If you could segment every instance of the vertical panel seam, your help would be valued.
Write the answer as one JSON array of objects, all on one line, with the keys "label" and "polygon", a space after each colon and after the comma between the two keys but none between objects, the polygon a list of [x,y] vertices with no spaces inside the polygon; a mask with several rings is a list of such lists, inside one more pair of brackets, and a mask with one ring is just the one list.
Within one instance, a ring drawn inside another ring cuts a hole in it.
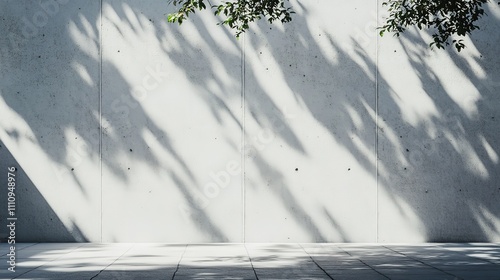
[{"label": "vertical panel seam", "polygon": [[102,44],[102,27],[103,23],[102,18],[102,12],[103,2],[104,1],[100,0],[99,5],[99,22],[100,20],[99,27],[100,27],[99,34],[99,72],[100,78],[99,76],[100,81],[99,90],[99,128],[100,126],[99,133],[99,167],[100,177],[99,175],[100,181],[100,242],[103,243],[103,182],[102,178],[103,172],[103,163],[102,159],[103,149],[103,134],[102,109],[103,87],[103,68],[102,49],[103,51]]},{"label": "vertical panel seam", "polygon": [[246,208],[245,202],[246,198],[245,193],[246,190],[245,185],[245,127],[245,73],[246,70],[245,65],[246,61],[245,56],[245,39],[246,35],[244,33],[241,38],[241,66],[241,105],[240,103],[242,123],[241,128],[241,152],[240,150],[241,159],[241,187],[242,221],[242,242],[245,243],[245,230],[246,232],[245,223],[245,206]]}]

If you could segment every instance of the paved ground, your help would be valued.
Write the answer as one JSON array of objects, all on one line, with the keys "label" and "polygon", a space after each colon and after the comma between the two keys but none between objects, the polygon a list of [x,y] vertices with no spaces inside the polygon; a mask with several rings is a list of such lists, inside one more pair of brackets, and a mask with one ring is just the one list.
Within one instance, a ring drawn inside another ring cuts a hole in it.
[{"label": "paved ground", "polygon": [[500,279],[500,244],[420,244],[416,245],[402,244],[188,244],[132,244],[32,243],[17,244],[15,254],[15,272],[8,271],[8,244],[0,244],[1,253],[0,279],[375,279],[486,279]]}]

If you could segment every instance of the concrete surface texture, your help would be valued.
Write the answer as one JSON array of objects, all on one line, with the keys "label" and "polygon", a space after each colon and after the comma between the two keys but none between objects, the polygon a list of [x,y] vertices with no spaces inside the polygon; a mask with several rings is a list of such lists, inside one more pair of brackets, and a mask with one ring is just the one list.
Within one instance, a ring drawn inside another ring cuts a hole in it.
[{"label": "concrete surface texture", "polygon": [[[17,246],[17,264],[15,272],[8,271],[5,262],[0,263],[0,278],[5,279],[178,279],[347,279],[391,279],[395,280],[428,279],[450,280],[469,279],[479,279],[484,280],[499,279],[500,271],[500,245],[484,243],[478,244],[352,244],[301,243],[273,244],[181,244],[126,244],[122,243],[108,244],[74,243],[28,243]],[[2,254],[7,247],[1,244]]]},{"label": "concrete surface texture", "polygon": [[[175,9],[164,0],[144,1],[135,0],[13,1],[0,1],[0,178],[0,204],[2,223],[6,223],[8,167],[16,167],[15,239],[19,242],[79,241],[106,242],[351,242],[500,241],[499,94],[500,63],[498,54],[500,9],[494,4],[488,5],[488,15],[479,24],[482,29],[465,40],[466,50],[429,50],[430,35],[410,29],[402,38],[379,37],[376,28],[383,21],[382,1],[340,0],[290,1],[296,12],[290,25],[256,23],[238,41],[230,30],[220,26],[210,12],[198,13],[180,26],[166,23],[166,14]],[[0,239],[12,236],[5,226],[0,226]]]}]

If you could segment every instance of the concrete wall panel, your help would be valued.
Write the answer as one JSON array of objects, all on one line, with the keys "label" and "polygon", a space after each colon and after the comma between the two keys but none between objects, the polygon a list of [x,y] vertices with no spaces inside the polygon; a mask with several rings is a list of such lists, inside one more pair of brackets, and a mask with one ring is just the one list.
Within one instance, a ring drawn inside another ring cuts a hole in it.
[{"label": "concrete wall panel", "polygon": [[[363,1],[315,1],[298,10],[292,22],[284,27],[261,24],[246,36],[245,95],[245,189],[246,193],[245,210],[245,229],[247,242],[312,242],[357,241],[374,242],[376,238],[375,126],[372,120],[375,107],[375,69],[374,64],[361,68],[356,60],[373,60],[375,56],[375,43],[361,45],[350,38],[352,33],[363,33],[372,14],[376,12],[376,5],[367,6]],[[331,24],[332,17],[341,24]],[[335,9],[342,4],[342,10]]]},{"label": "concrete wall panel", "polygon": [[[99,114],[99,50],[98,29],[99,1],[72,1],[67,3],[51,1],[1,1],[0,8],[2,12],[0,28],[2,32],[0,74],[0,137],[5,146],[2,150],[2,178],[5,178],[7,164],[15,164],[19,170],[20,181],[18,187],[19,194],[18,209],[19,239],[27,241],[100,241],[100,202],[99,139],[100,135]],[[90,35],[83,46],[75,41],[75,30],[83,30]],[[49,215],[52,222],[45,218],[47,204],[57,216]],[[1,192],[1,204],[5,205],[7,192]],[[16,161],[4,160],[10,153]],[[67,232],[61,232],[60,222],[66,227]],[[2,207],[4,217],[7,207]]]},{"label": "concrete wall panel", "polygon": [[[241,179],[241,101],[240,72],[241,67],[240,50],[238,43],[221,28],[208,30],[196,29],[191,21],[184,26],[167,25],[165,21],[166,1],[152,1],[145,3],[138,1],[104,1],[103,8],[103,235],[103,241],[157,241],[182,242],[189,240],[196,242],[240,242],[242,234]],[[207,14],[200,19],[194,19],[200,27],[204,21],[215,26],[216,22]]]},{"label": "concrete wall panel", "polygon": [[379,197],[379,225],[380,229],[379,242],[412,241],[477,241],[498,240],[500,206],[497,202],[500,197],[498,185],[498,149],[499,145],[498,126],[499,85],[495,78],[499,75],[497,54],[491,46],[498,45],[500,38],[494,24],[498,21],[494,11],[487,11],[494,16],[485,18],[480,24],[482,30],[465,41],[467,48],[459,53],[451,48],[447,50],[430,50],[425,43],[430,42],[430,36],[411,30],[400,39],[386,38],[379,40],[379,114],[380,118],[379,149],[379,183],[382,190]]}]

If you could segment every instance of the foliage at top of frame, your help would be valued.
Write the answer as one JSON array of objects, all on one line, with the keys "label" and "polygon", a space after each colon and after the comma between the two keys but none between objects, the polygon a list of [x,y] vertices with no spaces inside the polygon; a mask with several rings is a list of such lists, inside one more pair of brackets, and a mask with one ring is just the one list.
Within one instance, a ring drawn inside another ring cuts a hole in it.
[{"label": "foliage at top of frame", "polygon": [[[210,8],[214,10],[214,16],[223,16],[223,20],[218,23],[227,26],[236,31],[236,38],[249,28],[250,23],[264,18],[271,24],[276,21],[286,23],[291,21],[294,12],[290,6],[287,6],[288,0],[236,0],[224,2],[218,5],[211,5]],[[169,22],[182,24],[182,22],[188,18],[190,14],[194,13],[198,10],[203,10],[207,8],[204,0],[169,0],[175,6],[180,6],[176,12],[169,14],[167,20]]]},{"label": "foliage at top of frame", "polygon": [[490,0],[392,0],[386,1],[381,5],[388,7],[389,15],[384,25],[380,27],[380,35],[383,36],[385,32],[392,32],[397,37],[409,27],[416,26],[419,30],[426,29],[431,30],[433,40],[430,44],[430,47],[444,48],[446,46],[450,45],[450,40],[459,52],[465,47],[462,39],[451,39],[453,35],[464,36],[481,27],[475,24],[485,13],[483,6]]},{"label": "foliage at top of frame", "polygon": [[[465,46],[462,39],[455,39],[454,35],[462,37],[480,28],[476,23],[485,13],[483,5],[491,0],[388,0],[381,4],[388,8],[389,15],[384,24],[379,28],[381,37],[387,32],[392,32],[396,37],[403,33],[410,27],[416,26],[419,30],[426,29],[430,30],[433,38],[430,47],[441,49],[451,44],[460,52]],[[210,6],[216,16],[223,16],[219,24],[228,26],[236,32],[236,37],[238,37],[249,28],[251,22],[264,18],[271,24],[276,21],[286,23],[292,20],[293,9],[289,5],[289,0],[234,0],[223,2],[222,4]],[[198,10],[208,9],[204,0],[169,0],[169,3],[179,7],[177,11],[168,15],[167,21],[180,24]]]}]

